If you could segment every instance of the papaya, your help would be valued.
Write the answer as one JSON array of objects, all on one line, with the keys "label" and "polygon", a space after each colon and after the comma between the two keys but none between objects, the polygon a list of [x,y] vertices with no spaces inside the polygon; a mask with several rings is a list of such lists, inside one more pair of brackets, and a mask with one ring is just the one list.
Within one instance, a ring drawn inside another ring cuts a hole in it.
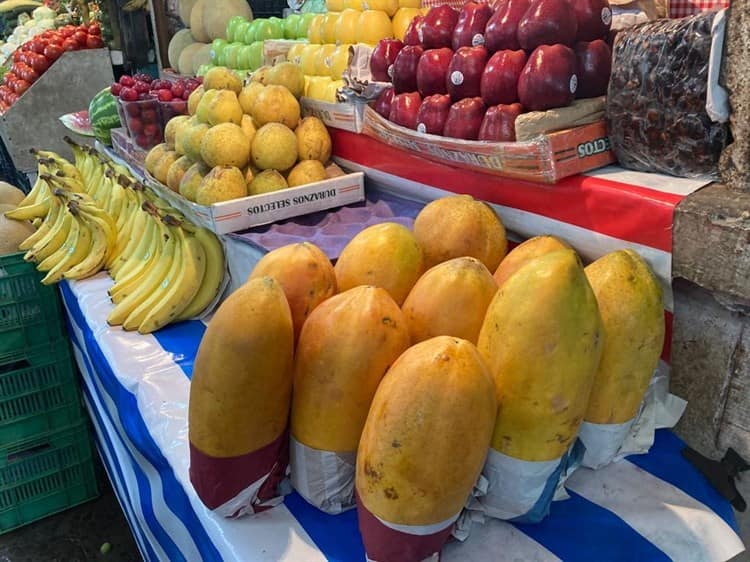
[{"label": "papaya", "polygon": [[294,327],[295,340],[299,335],[303,324],[310,313],[322,302],[336,293],[336,279],[333,266],[323,251],[317,246],[309,242],[303,242],[284,246],[271,251],[261,258],[250,274],[249,279],[267,276],[275,278],[282,286],[291,310]]},{"label": "papaya", "polygon": [[550,235],[544,235],[531,238],[525,241],[511,250],[503,260],[495,271],[494,276],[498,286],[501,286],[508,278],[525,264],[530,261],[540,256],[550,252],[565,249],[572,249],[565,241],[557,237]]},{"label": "papaya", "polygon": [[339,292],[361,285],[372,285],[383,288],[388,292],[398,305],[402,305],[407,295],[423,272],[423,256],[422,251],[411,231],[399,223],[386,222],[367,227],[352,238],[342,251],[334,268]]},{"label": "papaya", "polygon": [[585,273],[597,299],[603,323],[604,339],[603,353],[595,377],[593,387],[584,421],[599,424],[622,424],[633,418],[637,413],[660,357],[665,338],[664,310],[661,285],[642,257],[632,250],[620,250],[605,255],[586,267]]},{"label": "papaya", "polygon": [[507,252],[507,241],[505,228],[500,219],[489,205],[468,195],[456,195],[438,199],[426,205],[416,217],[413,228],[415,236],[424,253],[426,269],[453,258],[468,256],[478,259],[493,273]]},{"label": "papaya", "polygon": [[497,410],[493,381],[485,363],[474,345],[465,340],[448,336],[439,336],[414,345],[401,355],[389,370],[378,388],[369,411],[358,449],[356,469],[356,487],[361,507],[388,523],[407,525],[430,525],[446,521],[460,512],[483,466],[490,441]]},{"label": "papaya", "polygon": [[293,437],[307,446],[324,451],[356,452],[373,395],[389,366],[409,347],[409,335],[401,310],[384,289],[371,286],[359,286],[329,298],[312,311],[303,328],[296,351],[291,428]]},{"label": "papaya", "polygon": [[559,250],[541,256],[525,264],[501,286],[488,309],[479,335],[478,346],[495,380],[499,409],[492,440],[492,448],[508,456],[527,461],[550,461],[562,456],[575,438],[586,411],[590,394],[603,346],[603,330],[597,302],[579,259],[573,250]]},{"label": "papaya", "polygon": [[236,457],[258,450],[279,438],[286,429],[290,409],[293,372],[293,326],[291,313],[281,283],[269,277],[261,277],[250,281],[239,288],[222,303],[211,320],[200,344],[195,362],[190,390],[189,411],[189,438],[191,445],[206,455],[213,457]]},{"label": "papaya", "polygon": [[472,257],[462,257],[452,259],[434,266],[421,276],[407,297],[402,307],[410,333],[412,344],[440,335],[448,335],[467,340],[476,344],[486,311],[497,290],[497,286],[492,275],[482,262]]}]

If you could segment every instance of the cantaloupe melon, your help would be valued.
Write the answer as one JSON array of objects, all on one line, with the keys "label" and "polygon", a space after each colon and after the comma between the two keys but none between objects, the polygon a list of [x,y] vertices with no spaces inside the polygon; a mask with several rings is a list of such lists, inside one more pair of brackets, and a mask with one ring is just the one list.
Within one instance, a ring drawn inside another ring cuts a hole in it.
[{"label": "cantaloupe melon", "polygon": [[253,13],[247,0],[215,0],[212,2],[201,1],[195,6],[202,5],[203,9],[202,17],[203,29],[211,40],[219,38],[226,39],[226,34],[227,24],[232,17],[237,16],[241,16],[245,18],[249,21],[253,21]]},{"label": "cantaloupe melon", "polygon": [[212,48],[212,44],[206,44],[197,49],[193,56],[192,65],[192,74],[197,74],[199,68],[204,65],[210,64],[211,61],[210,54]]},{"label": "cantaloupe melon", "polygon": [[17,205],[25,198],[25,194],[18,188],[4,181],[0,181],[0,204]]},{"label": "cantaloupe melon", "polygon": [[197,1],[198,0],[179,0],[178,5],[179,16],[182,22],[186,25],[190,26],[191,13],[193,8]]},{"label": "cantaloupe melon", "polygon": [[168,49],[168,57],[170,66],[178,70],[180,56],[184,49],[195,42],[190,30],[191,29],[182,29],[175,34],[170,41]]},{"label": "cantaloupe melon", "polygon": [[193,60],[198,51],[206,44],[197,42],[191,44],[184,49],[180,55],[177,68],[180,74],[190,75],[193,74]]},{"label": "cantaloupe melon", "polygon": [[204,42],[205,43],[210,41],[210,38],[205,29],[204,24],[204,7],[208,6],[209,8],[213,7],[213,3],[206,0],[198,0],[193,6],[190,16],[190,29],[196,41]]},{"label": "cantaloupe melon", "polygon": [[35,232],[34,228],[29,222],[13,220],[5,217],[4,213],[13,209],[15,205],[0,205],[0,255],[12,254],[18,251],[18,245]]}]

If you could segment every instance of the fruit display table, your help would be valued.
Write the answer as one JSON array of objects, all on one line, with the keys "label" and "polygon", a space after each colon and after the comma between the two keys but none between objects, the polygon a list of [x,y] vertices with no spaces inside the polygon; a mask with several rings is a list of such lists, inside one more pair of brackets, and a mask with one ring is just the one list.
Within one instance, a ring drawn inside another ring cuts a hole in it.
[{"label": "fruit display table", "polygon": [[[206,325],[198,321],[182,322],[145,337],[107,326],[105,319],[111,308],[106,292],[112,282],[105,273],[88,280],[61,285],[77,362],[83,374],[85,401],[94,423],[100,453],[141,551],[146,561],[166,560],[352,562],[365,560],[354,510],[332,517],[311,507],[295,493],[286,497],[284,504],[256,516],[233,520],[222,519],[205,508],[192,490],[188,474],[187,404],[194,357]],[[670,431],[660,430],[650,454],[634,456],[600,471],[578,470],[568,484],[570,499],[552,504],[551,516],[539,525],[514,525],[497,521],[474,525],[468,541],[445,546],[441,560],[466,562],[494,560],[501,551],[504,559],[661,561],[672,560],[724,561],[742,551],[731,507],[707,483],[701,475],[679,454],[683,444]]]}]

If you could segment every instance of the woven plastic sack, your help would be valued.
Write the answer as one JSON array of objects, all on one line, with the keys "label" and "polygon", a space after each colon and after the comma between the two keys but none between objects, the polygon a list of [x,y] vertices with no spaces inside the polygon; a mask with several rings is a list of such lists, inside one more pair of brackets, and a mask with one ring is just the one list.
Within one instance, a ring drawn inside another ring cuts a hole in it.
[{"label": "woven plastic sack", "polygon": [[712,45],[712,26],[716,13],[708,12],[679,20],[660,20],[635,26],[619,33],[615,42],[606,116],[612,148],[622,166],[639,171],[659,172],[684,177],[693,177],[714,174],[721,152],[727,143],[728,130],[725,124],[713,122],[706,111],[709,67]]}]

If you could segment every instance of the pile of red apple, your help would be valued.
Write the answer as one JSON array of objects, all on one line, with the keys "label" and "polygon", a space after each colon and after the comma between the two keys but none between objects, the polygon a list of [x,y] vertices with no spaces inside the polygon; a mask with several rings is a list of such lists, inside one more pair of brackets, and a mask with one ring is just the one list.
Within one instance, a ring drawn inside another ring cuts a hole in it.
[{"label": "pile of red apple", "polygon": [[101,35],[101,29],[98,23],[78,26],[68,25],[55,30],[47,30],[34,37],[20,46],[12,55],[13,64],[9,72],[4,75],[0,91],[0,113],[4,112],[19,99],[64,52],[105,47]]},{"label": "pile of red apple", "polygon": [[190,95],[202,82],[201,78],[180,79],[173,82],[161,79],[154,79],[146,74],[136,74],[132,76],[126,75],[121,76],[118,82],[111,84],[110,92],[119,99],[119,109],[120,115],[130,135],[139,147],[148,149],[162,142],[164,126],[174,116],[187,114],[187,101]]},{"label": "pile of red apple", "polygon": [[607,42],[611,20],[611,11],[607,0],[500,0],[495,11],[488,5],[471,1],[459,12],[446,5],[433,8],[424,16],[415,16],[407,30],[403,42],[393,39],[382,39],[374,50],[370,62],[373,80],[393,83],[375,100],[374,109],[382,116],[399,125],[427,133],[468,140],[515,141],[515,117],[526,111],[537,111],[569,106],[574,99],[600,96],[606,93],[611,70],[611,50]]}]

